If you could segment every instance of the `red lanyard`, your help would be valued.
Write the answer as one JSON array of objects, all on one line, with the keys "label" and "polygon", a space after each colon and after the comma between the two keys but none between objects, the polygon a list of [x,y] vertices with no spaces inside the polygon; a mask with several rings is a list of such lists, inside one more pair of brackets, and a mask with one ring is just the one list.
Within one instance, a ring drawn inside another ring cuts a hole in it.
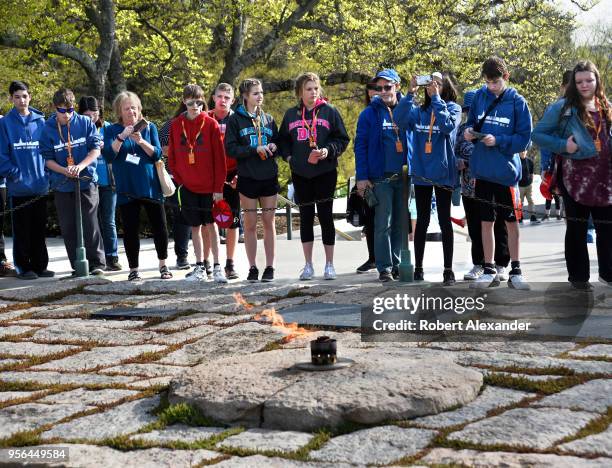
[{"label": "red lanyard", "polygon": [[318,109],[313,111],[311,126],[308,125],[305,118],[305,112],[306,108],[303,105],[302,112],[302,124],[303,128],[308,128],[308,134],[309,144],[311,148],[317,148],[317,131],[316,127],[317,123]]},{"label": "red lanyard", "polygon": [[67,166],[74,166],[74,159],[72,155],[72,148],[70,130],[70,124],[68,120],[67,125],[67,142],[64,138],[62,133],[61,126],[58,120],[56,120],[59,135],[60,139],[65,146],[67,150],[68,155],[66,160]]},{"label": "red lanyard", "polygon": [[388,110],[393,129],[396,135],[396,152],[401,153],[403,153],[403,145],[400,138],[398,126],[395,123],[393,118],[393,114],[390,108],[387,105],[387,110]]},{"label": "red lanyard", "polygon": [[253,119],[254,118],[251,119],[254,127],[257,133],[257,136],[258,146],[262,146],[262,128],[261,119],[260,115],[258,115]]},{"label": "red lanyard", "polygon": [[432,110],[430,118],[430,123],[428,135],[428,140],[425,144],[425,153],[429,155],[432,151],[432,146],[431,137],[432,139],[433,126],[435,122],[435,115],[433,111],[434,110]]},{"label": "red lanyard", "polygon": [[188,153],[189,160],[189,164],[195,164],[194,147],[200,135],[202,130],[205,123],[205,119],[203,119],[200,127],[195,137],[192,142],[189,140],[184,123],[184,118],[182,121],[181,119],[183,134],[185,138],[186,143],[189,148],[189,155]]}]

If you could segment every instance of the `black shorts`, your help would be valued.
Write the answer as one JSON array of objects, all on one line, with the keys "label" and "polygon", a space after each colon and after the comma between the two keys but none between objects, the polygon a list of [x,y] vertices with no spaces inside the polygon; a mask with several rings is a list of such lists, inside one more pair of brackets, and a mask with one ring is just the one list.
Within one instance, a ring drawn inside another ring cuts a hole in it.
[{"label": "black shorts", "polygon": [[212,210],[212,194],[203,194],[191,192],[185,186],[180,186],[177,192],[177,199],[179,206],[181,222],[186,225],[194,227],[213,223]]},{"label": "black shorts", "polygon": [[240,199],[238,190],[233,188],[228,184],[233,179],[237,172],[234,172],[227,175],[226,180],[228,183],[224,184],[223,191],[223,196],[224,200],[228,203],[232,211],[233,217],[233,222],[229,229],[234,229],[240,227]]},{"label": "black shorts", "polygon": [[[480,179],[476,179],[475,192],[475,197],[499,204],[504,205],[504,207],[495,206],[485,203],[479,202],[481,221],[494,222],[497,215],[506,221],[511,222],[515,222],[522,217],[521,210],[521,204],[518,186],[510,187]],[[513,207],[513,210],[505,207]]]},{"label": "black shorts", "polygon": [[264,180],[258,180],[246,177],[240,176],[238,178],[237,189],[239,193],[250,199],[257,199],[261,197],[265,197],[277,195],[280,190],[277,177]]}]

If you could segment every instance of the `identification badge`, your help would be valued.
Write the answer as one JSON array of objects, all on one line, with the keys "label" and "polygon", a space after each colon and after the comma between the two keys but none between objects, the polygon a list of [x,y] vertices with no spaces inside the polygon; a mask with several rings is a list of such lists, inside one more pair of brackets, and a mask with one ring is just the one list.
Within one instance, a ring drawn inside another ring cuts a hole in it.
[{"label": "identification badge", "polygon": [[[67,158],[66,163],[67,161],[67,166],[73,166],[75,165],[73,157],[69,155]],[[598,150],[599,152],[599,149]]]},{"label": "identification badge", "polygon": [[403,153],[403,145],[401,141],[400,140],[396,140],[396,152],[401,153]]},{"label": "identification badge", "polygon": [[189,153],[188,158],[189,156],[189,164],[191,165],[195,164],[195,156],[193,151],[192,149]]},{"label": "identification badge", "polygon": [[430,154],[432,151],[432,143],[428,141],[429,142],[425,142],[425,152],[426,154]]},{"label": "identification badge", "polygon": [[140,157],[134,154],[127,154],[126,158],[126,162],[136,165],[138,165],[140,160]]},{"label": "identification badge", "polygon": [[594,141],[595,148],[597,152],[601,152],[602,147],[601,145],[601,141],[599,138],[595,140]]}]

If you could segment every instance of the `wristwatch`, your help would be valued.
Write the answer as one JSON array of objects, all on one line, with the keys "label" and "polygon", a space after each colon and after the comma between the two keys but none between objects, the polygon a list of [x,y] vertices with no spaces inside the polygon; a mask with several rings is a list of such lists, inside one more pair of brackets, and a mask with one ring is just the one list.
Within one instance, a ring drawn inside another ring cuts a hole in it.
[{"label": "wristwatch", "polygon": [[119,133],[116,138],[118,138],[116,139],[123,143],[126,140],[122,138],[121,137]]}]

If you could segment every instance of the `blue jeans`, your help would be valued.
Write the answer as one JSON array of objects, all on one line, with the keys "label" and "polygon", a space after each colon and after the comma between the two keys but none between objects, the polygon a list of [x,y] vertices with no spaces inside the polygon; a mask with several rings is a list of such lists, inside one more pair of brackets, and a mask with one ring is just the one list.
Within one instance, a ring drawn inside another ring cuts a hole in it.
[{"label": "blue jeans", "polygon": [[400,261],[400,252],[402,244],[402,227],[401,223],[402,209],[403,182],[401,176],[395,180],[388,182],[381,180],[374,180],[374,192],[378,200],[378,204],[375,208],[374,229],[374,247],[377,271],[381,274],[383,271],[391,272],[392,268],[398,266]]},{"label": "blue jeans", "polygon": [[98,216],[103,242],[105,254],[106,257],[118,257],[118,245],[115,218],[116,201],[117,197],[111,186],[98,186],[99,196]]}]

